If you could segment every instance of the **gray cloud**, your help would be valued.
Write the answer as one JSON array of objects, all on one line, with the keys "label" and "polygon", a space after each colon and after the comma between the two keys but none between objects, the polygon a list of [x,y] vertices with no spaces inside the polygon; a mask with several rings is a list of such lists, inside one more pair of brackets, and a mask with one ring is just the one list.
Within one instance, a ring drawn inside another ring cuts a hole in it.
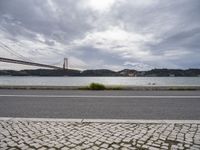
[{"label": "gray cloud", "polygon": [[92,64],[91,70],[93,66],[94,67],[99,69],[103,69],[106,65],[108,66],[112,66],[113,64],[117,66],[118,64],[118,66],[122,65],[125,60],[118,55],[116,54],[112,54],[103,52],[101,49],[95,48],[90,46],[86,46],[84,47],[80,47],[76,50],[80,53],[77,54],[76,52],[75,55],[72,51],[71,55],[73,55],[79,58],[85,62],[89,63],[87,64]]},{"label": "gray cloud", "polygon": [[[61,65],[63,57],[71,57],[71,63],[73,67],[82,68],[122,68],[131,67],[136,68],[137,63],[139,67],[152,66],[158,68],[168,67],[169,68],[200,68],[199,54],[200,40],[200,1],[198,0],[144,0],[116,0],[110,1],[109,5],[100,7],[100,4],[105,4],[109,0],[102,1],[97,8],[88,3],[93,0],[0,0],[0,40],[15,51],[36,61],[41,61],[54,64],[60,62],[58,65]],[[0,50],[2,55],[6,57],[11,57],[0,46]]]},{"label": "gray cloud", "polygon": [[[12,32],[12,36],[17,34],[22,35],[24,34],[22,32],[18,32],[14,33],[14,30],[19,26],[32,32],[44,35],[47,38],[51,38],[59,41],[64,42],[68,41],[76,37],[80,37],[83,34],[90,29],[90,25],[88,21],[88,15],[87,17],[88,12],[85,10],[81,10],[74,1],[68,0],[63,0],[53,1],[50,3],[51,1],[43,0],[18,0],[20,1],[12,0],[2,0],[0,3],[0,11],[3,16],[6,23],[6,28],[8,32]],[[8,26],[12,23],[17,27],[13,29]]]}]

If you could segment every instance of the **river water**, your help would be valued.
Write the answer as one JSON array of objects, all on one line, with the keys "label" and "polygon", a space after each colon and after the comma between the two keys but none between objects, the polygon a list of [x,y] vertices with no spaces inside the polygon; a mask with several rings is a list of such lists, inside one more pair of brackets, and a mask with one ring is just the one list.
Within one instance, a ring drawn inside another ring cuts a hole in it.
[{"label": "river water", "polygon": [[101,83],[107,85],[114,85],[141,86],[155,85],[162,86],[168,86],[172,85],[183,86],[200,86],[200,77],[65,77],[31,77],[29,76],[23,77],[3,76],[0,76],[0,85],[22,85],[43,86],[83,86],[88,85],[93,82]]}]

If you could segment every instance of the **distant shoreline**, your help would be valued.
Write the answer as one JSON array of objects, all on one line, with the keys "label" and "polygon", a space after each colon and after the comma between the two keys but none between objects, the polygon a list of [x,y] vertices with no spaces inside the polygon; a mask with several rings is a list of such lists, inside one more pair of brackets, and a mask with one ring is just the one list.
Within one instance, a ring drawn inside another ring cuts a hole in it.
[{"label": "distant shoreline", "polygon": [[131,69],[124,69],[120,71],[114,71],[106,69],[90,70],[86,70],[82,71],[78,70],[70,69],[65,70],[61,69],[38,69],[34,70],[22,70],[18,71],[14,70],[0,70],[0,76],[28,76],[51,77],[73,76],[82,77],[200,77],[200,69],[188,69],[184,70],[180,69],[154,69],[147,71],[139,71]]}]

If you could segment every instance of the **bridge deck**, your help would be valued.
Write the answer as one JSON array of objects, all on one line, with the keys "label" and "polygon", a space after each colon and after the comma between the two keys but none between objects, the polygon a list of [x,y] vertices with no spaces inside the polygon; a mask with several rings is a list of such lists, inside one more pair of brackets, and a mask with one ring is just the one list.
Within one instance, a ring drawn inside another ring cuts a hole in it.
[{"label": "bridge deck", "polygon": [[63,69],[63,68],[51,65],[42,64],[40,63],[30,62],[26,61],[18,60],[7,58],[0,57],[0,61],[3,62],[11,63],[20,64],[34,66],[44,67],[48,68],[57,69]]}]

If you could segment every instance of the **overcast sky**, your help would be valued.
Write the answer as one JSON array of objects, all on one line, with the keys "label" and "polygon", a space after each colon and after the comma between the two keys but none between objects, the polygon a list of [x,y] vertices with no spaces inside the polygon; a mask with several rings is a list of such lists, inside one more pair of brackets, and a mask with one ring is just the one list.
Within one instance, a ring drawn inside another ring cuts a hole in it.
[{"label": "overcast sky", "polygon": [[[0,0],[0,57],[4,57],[31,60],[39,63],[43,63],[55,65],[62,65],[64,57],[69,57],[70,68],[87,69],[99,69],[104,68],[118,70],[125,68],[144,70],[155,68],[200,68],[200,0]],[[24,66],[0,63],[0,69],[24,68]]]}]

